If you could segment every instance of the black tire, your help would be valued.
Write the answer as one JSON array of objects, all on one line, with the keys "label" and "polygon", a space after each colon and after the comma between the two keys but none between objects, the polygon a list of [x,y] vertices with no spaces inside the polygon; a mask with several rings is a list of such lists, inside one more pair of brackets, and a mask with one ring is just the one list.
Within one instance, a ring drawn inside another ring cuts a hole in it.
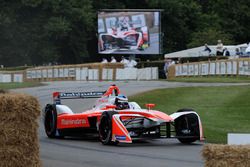
[{"label": "black tire", "polygon": [[[190,114],[185,115],[178,117],[175,121],[175,126],[176,134],[177,138],[181,143],[188,144],[192,143],[199,139],[200,132],[199,131],[199,123],[197,115],[196,115],[192,113]],[[176,112],[181,112],[194,111],[193,109],[181,109]]]},{"label": "black tire", "polygon": [[195,138],[178,138],[179,141],[184,144],[190,144],[196,141],[197,140],[199,139]]},{"label": "black tire", "polygon": [[110,141],[112,140],[112,117],[115,113],[116,114],[118,113],[114,111],[105,111],[104,113],[103,111],[101,118],[100,117],[99,130],[99,137],[102,144],[107,145],[115,145],[119,143],[117,142]]},{"label": "black tire", "polygon": [[44,124],[46,135],[50,138],[56,138],[57,124],[57,118],[56,105],[48,104],[47,104],[45,108],[45,113]]},{"label": "black tire", "polygon": [[184,109],[180,109],[177,111],[175,112],[184,112],[195,111],[193,109],[183,108]]}]

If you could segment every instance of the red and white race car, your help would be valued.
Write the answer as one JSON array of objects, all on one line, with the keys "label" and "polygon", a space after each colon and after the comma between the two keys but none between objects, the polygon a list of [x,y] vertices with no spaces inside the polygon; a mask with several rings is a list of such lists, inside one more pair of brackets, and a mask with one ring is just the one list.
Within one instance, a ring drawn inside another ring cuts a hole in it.
[{"label": "red and white race car", "polygon": [[143,50],[149,47],[150,45],[150,35],[147,26],[143,26],[145,27],[141,27],[135,28],[127,27],[115,28],[109,29],[107,33],[101,33],[100,32],[98,41],[99,47],[99,53],[111,53],[118,50]]},{"label": "red and white race car", "polygon": [[[146,104],[147,108],[143,109],[135,102],[129,102],[126,96],[120,94],[120,89],[115,85],[111,85],[106,92],[70,92],[66,93],[60,92],[54,92],[53,95],[54,104],[47,104],[43,111],[44,125],[46,134],[50,138],[60,138],[70,136],[83,136],[87,134],[99,134],[100,141],[104,144],[130,143],[134,140],[140,139],[171,138],[177,138],[182,143],[191,143],[197,140],[204,140],[201,121],[199,115],[191,109],[181,109],[171,115],[167,115],[166,113],[151,109],[156,105],[152,104]],[[98,98],[96,104],[92,109],[79,113],[75,113],[67,106],[61,104],[61,99],[75,99],[77,98]]]}]

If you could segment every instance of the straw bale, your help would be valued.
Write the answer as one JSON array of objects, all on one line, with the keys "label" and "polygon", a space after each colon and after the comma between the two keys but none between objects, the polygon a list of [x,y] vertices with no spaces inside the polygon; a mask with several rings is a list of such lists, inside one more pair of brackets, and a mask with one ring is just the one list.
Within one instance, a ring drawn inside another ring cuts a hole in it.
[{"label": "straw bale", "polygon": [[250,167],[250,145],[224,145],[212,144],[208,144],[203,147],[202,154],[205,160],[205,166],[208,167],[220,167],[224,166],[229,167]]},{"label": "straw bale", "polygon": [[7,91],[3,89],[0,89],[0,94],[7,93]]},{"label": "straw bale", "polygon": [[40,107],[37,99],[31,96],[22,94],[7,93],[5,94],[0,94],[0,156],[1,161],[0,166],[7,166],[5,167],[14,166],[36,167],[41,166],[39,156],[39,142],[37,133],[38,125],[38,118],[40,114]]}]

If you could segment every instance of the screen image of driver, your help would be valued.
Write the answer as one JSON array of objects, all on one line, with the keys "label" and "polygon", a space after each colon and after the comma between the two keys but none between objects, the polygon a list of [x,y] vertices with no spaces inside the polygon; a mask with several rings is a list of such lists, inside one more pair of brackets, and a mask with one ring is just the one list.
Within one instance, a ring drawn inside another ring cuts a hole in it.
[{"label": "screen image of driver", "polygon": [[118,95],[115,100],[116,109],[118,110],[129,109],[128,98],[126,96],[122,95]]}]

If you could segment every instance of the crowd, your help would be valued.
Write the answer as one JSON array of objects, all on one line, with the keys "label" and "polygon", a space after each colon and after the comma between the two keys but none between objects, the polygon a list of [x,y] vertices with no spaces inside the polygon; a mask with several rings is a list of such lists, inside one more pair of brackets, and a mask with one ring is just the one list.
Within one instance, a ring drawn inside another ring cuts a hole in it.
[{"label": "crowd", "polygon": [[[134,68],[137,64],[137,62],[131,57],[128,58],[130,59],[126,59],[123,55],[121,59],[121,60],[122,61],[118,62],[124,64],[124,67],[127,68]],[[117,61],[113,55],[111,58],[111,61],[109,62],[108,61],[106,58],[103,58],[101,63],[112,63],[117,63]]]},{"label": "crowd", "polygon": [[[235,53],[232,53],[232,47],[231,49],[226,47],[225,48],[221,40],[219,40],[218,39],[217,44],[214,49],[215,49],[216,53],[215,56],[228,56],[226,57],[232,56],[236,58],[240,57],[241,56],[245,56],[245,55],[250,56],[250,41],[247,46],[247,47],[244,52],[244,55],[243,53],[239,48],[235,48]],[[129,57],[129,59],[126,59],[123,55],[120,61],[117,61],[114,56],[112,56],[110,62],[105,58],[103,58],[101,63],[120,63],[124,64],[124,67],[127,68],[132,68],[136,67],[137,63],[132,57]],[[163,74],[162,76],[165,77],[169,76],[168,75],[169,67],[170,67],[175,64],[180,62],[180,58],[177,59],[175,63],[175,61],[169,58],[166,58],[165,57],[163,70],[160,71],[160,75]],[[204,49],[203,51],[208,53],[207,55],[211,56],[212,50],[207,44],[204,45]],[[230,51],[228,50],[230,49]],[[231,51],[231,53],[229,52]]]},{"label": "crowd", "polygon": [[[216,56],[235,56],[237,58],[241,56],[250,56],[250,41],[248,44],[246,49],[244,53],[242,51],[241,52],[239,48],[235,48],[235,54],[230,53],[230,52],[226,46],[225,48],[221,40],[218,40],[217,43],[215,50],[216,48]],[[211,56],[211,54],[212,50],[209,48],[208,44],[205,44],[204,47],[203,53],[204,52],[208,53],[205,55]]]}]

